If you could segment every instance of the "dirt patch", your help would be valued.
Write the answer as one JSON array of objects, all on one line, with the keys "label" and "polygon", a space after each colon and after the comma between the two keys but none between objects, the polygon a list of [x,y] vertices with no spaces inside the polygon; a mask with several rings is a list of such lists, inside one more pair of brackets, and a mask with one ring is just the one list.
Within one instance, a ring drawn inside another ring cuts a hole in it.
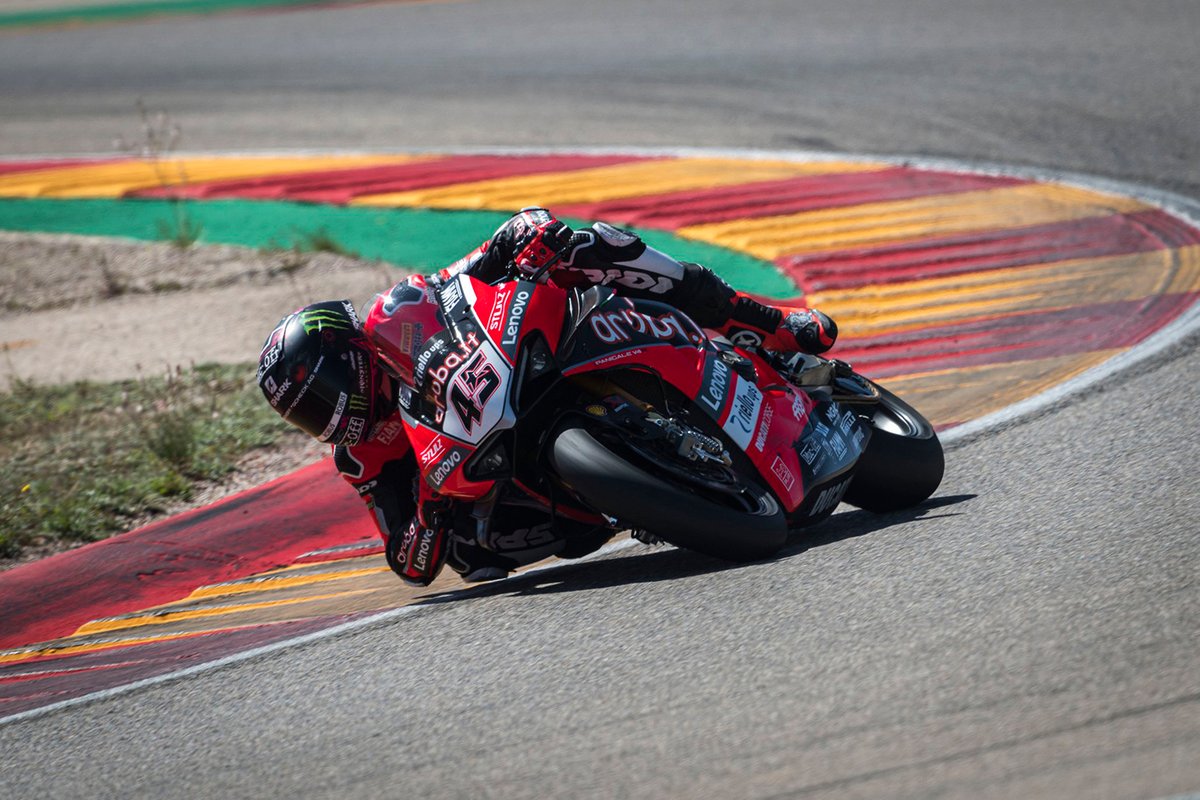
[{"label": "dirt patch", "polygon": [[[0,391],[7,390],[14,378],[44,384],[84,380],[107,381],[161,373],[179,366],[212,362],[253,364],[264,340],[279,318],[305,303],[334,298],[350,298],[360,309],[375,293],[391,286],[403,273],[391,266],[328,253],[271,252],[224,246],[181,249],[168,244],[81,237],[0,233]],[[162,514],[137,520],[132,527],[214,501],[288,473],[329,454],[328,448],[297,432],[286,435],[277,447],[256,450],[240,461],[234,474],[219,483],[195,485],[189,501],[170,505]],[[65,549],[63,543],[49,540],[26,551],[19,560],[0,560],[0,570]]]},{"label": "dirt patch", "polygon": [[376,293],[389,287],[401,274],[392,266],[333,254],[263,251],[227,246],[180,248],[167,244],[83,237],[0,233],[0,390],[15,376],[40,382],[62,382],[80,379],[112,380],[159,372],[175,366],[212,361],[226,363],[253,362],[276,320],[298,307],[317,300],[348,298],[360,307]]}]

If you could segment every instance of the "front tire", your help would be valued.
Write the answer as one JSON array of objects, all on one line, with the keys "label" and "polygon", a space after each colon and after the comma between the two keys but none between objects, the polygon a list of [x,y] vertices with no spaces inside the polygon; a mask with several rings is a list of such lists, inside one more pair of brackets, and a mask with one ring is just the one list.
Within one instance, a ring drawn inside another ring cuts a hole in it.
[{"label": "front tire", "polygon": [[944,475],[944,452],[933,427],[918,411],[891,392],[877,384],[873,384],[881,395],[871,423],[874,429],[866,450],[860,458],[854,478],[843,499],[847,503],[875,513],[884,513],[915,506],[923,502],[937,490]]},{"label": "front tire", "polygon": [[590,505],[634,528],[641,528],[677,546],[726,560],[743,561],[762,559],[778,551],[786,543],[787,531],[785,516],[776,499],[764,488],[750,482],[744,484],[743,498],[748,508],[735,508],[700,495],[674,481],[646,471],[620,455],[579,425],[569,425],[558,432],[551,443],[550,460],[554,469],[563,482]]}]

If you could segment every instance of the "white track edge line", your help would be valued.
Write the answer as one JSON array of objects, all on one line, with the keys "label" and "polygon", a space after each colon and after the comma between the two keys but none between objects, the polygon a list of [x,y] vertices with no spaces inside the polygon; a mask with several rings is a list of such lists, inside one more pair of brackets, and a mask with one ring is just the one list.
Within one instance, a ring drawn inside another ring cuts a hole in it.
[{"label": "white track edge line", "polygon": [[[1100,192],[1125,195],[1152,204],[1200,228],[1200,202],[1184,196],[1151,187],[1072,172],[1032,167],[1015,167],[988,162],[944,158],[787,150],[779,151],[749,149],[695,148],[582,147],[574,148],[477,147],[446,150],[347,151],[341,150],[274,150],[221,153],[225,155],[380,154],[529,154],[632,155],[794,160],[799,161],[870,161],[923,168],[999,175],[1057,182]],[[1173,321],[1137,345],[1063,383],[1037,395],[944,432],[939,438],[947,444],[964,441],[1042,410],[1162,352],[1200,328],[1200,300]],[[59,710],[90,703],[316,641],[330,638],[439,606],[438,601],[393,609],[293,638],[236,653],[209,662],[76,697],[0,718],[0,726],[41,717]],[[512,580],[538,572],[549,571],[610,555],[639,543],[628,539],[609,544],[584,558],[567,562],[557,561],[530,569],[504,580]],[[483,586],[454,591],[446,599],[462,598],[483,591]],[[16,160],[88,158],[88,156],[27,156]],[[176,153],[177,157],[213,156],[213,153]],[[504,581],[484,584],[489,589]]]},{"label": "white track edge line", "polygon": [[451,600],[463,599],[492,590],[496,587],[535,573],[556,570],[579,562],[593,560],[641,544],[634,539],[623,539],[609,544],[589,555],[569,562],[557,561],[531,568],[502,580],[456,590],[428,601],[384,611],[296,637],[282,640],[181,669],[60,701],[0,718],[0,726],[33,719],[61,710],[98,701],[244,661],[253,659],[286,649],[338,636],[401,617],[433,609]]}]

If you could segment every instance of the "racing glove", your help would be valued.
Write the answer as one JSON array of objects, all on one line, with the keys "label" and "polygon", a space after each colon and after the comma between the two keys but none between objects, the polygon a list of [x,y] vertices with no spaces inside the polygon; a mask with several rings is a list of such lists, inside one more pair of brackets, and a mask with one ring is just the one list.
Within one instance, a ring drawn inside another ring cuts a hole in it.
[{"label": "racing glove", "polygon": [[548,210],[540,208],[526,208],[503,224],[494,234],[486,249],[488,256],[504,258],[513,264],[518,272],[528,277],[555,260],[569,247],[573,231],[566,225],[554,217]]}]

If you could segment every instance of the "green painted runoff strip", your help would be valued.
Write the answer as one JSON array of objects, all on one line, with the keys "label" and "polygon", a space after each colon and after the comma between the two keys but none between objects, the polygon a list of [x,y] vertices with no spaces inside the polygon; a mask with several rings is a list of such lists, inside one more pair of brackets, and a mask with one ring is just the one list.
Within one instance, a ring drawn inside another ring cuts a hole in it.
[{"label": "green painted runoff strip", "polygon": [[[180,208],[191,226],[200,228],[199,244],[227,244],[266,249],[308,248],[316,237],[335,242],[343,250],[415,271],[430,272],[450,264],[489,237],[510,215],[504,212],[392,208],[354,207],[273,201],[239,200],[186,201],[178,208],[172,200],[156,199],[0,199],[0,230],[119,237],[150,241],[169,240]],[[677,258],[709,266],[738,289],[778,300],[797,298],[802,292],[770,262],[706,243],[684,239],[667,232],[638,229],[648,244]],[[563,220],[575,227],[589,225],[591,220]]]},{"label": "green painted runoff strip", "polygon": [[[119,21],[143,17],[173,14],[208,14],[226,11],[295,6],[336,5],[340,0],[152,0],[148,2],[129,2],[90,6],[80,6],[46,10],[5,13],[0,12],[0,27],[34,26]],[[341,0],[341,2],[359,2],[362,0]]]}]

